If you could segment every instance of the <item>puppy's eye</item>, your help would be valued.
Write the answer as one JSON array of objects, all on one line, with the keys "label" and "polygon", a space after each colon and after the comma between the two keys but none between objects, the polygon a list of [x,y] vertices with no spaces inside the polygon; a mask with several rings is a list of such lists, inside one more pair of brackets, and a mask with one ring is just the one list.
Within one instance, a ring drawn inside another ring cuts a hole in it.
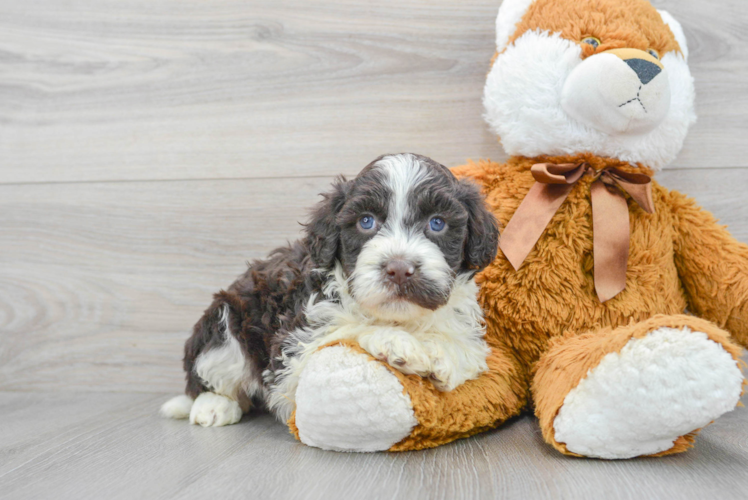
[{"label": "puppy's eye", "polygon": [[653,49],[648,49],[648,53],[654,57],[654,58],[659,60],[660,58],[659,52],[657,50]]},{"label": "puppy's eye", "polygon": [[360,218],[358,222],[359,228],[365,231],[370,231],[374,229],[376,225],[376,221],[373,216],[365,215]]},{"label": "puppy's eye", "polygon": [[598,38],[591,36],[587,36],[582,39],[581,42],[582,43],[590,45],[595,49],[596,49],[600,46],[601,42]]},{"label": "puppy's eye", "polygon": [[429,222],[429,226],[432,231],[436,232],[440,232],[444,229],[446,224],[444,220],[442,218],[438,217],[433,217]]}]

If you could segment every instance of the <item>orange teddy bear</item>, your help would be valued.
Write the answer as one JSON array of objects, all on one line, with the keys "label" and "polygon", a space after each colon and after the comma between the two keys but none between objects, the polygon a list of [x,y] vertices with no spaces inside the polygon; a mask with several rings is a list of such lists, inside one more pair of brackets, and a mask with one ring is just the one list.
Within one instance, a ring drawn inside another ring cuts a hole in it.
[{"label": "orange teddy bear", "polygon": [[456,174],[479,182],[504,230],[498,257],[478,278],[491,349],[488,372],[448,393],[437,392],[428,380],[402,374],[372,358],[353,343],[327,347],[312,355],[309,369],[331,349],[352,359],[378,363],[379,372],[352,362],[323,374],[329,380],[359,381],[355,395],[362,409],[372,404],[398,405],[413,418],[386,430],[366,420],[366,411],[317,415],[320,410],[304,403],[303,392],[335,392],[335,383],[312,383],[301,376],[291,429],[302,441],[325,448],[346,449],[337,436],[368,436],[378,449],[405,450],[432,447],[495,427],[532,404],[546,441],[564,454],[614,459],[681,452],[690,447],[697,431],[737,405],[743,389],[739,344],[748,346],[748,246],[737,242],[708,214],[683,195],[661,187],[649,177],[675,158],[695,117],[693,81],[687,63],[688,51],[681,27],[668,13],[656,10],[645,0],[504,0],[497,19],[497,52],[485,88],[486,118],[512,157],[504,164],[482,161],[454,169]]}]

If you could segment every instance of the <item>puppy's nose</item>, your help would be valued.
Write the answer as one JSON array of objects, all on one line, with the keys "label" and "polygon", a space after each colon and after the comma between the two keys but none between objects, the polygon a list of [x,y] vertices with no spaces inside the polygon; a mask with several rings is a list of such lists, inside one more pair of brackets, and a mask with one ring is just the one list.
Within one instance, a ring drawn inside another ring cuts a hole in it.
[{"label": "puppy's nose", "polygon": [[645,85],[655,78],[662,70],[659,66],[647,60],[635,58],[626,60],[625,63],[634,70],[642,84]]},{"label": "puppy's nose", "polygon": [[411,263],[401,260],[394,260],[389,262],[385,268],[385,271],[389,280],[399,285],[403,284],[415,274],[415,268]]}]

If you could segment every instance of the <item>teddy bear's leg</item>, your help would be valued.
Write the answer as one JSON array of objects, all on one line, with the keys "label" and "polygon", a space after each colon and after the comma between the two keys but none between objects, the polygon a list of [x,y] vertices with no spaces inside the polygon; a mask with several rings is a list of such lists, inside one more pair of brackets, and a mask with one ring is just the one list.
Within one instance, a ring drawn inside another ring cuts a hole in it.
[{"label": "teddy bear's leg", "polygon": [[299,378],[296,394],[296,410],[288,423],[292,432],[305,444],[325,449],[345,451],[401,451],[433,447],[494,427],[523,409],[528,395],[527,378],[508,350],[493,346],[488,361],[489,371],[449,392],[439,392],[428,380],[415,375],[405,375],[369,355],[354,342],[343,342],[322,349],[311,355]]},{"label": "teddy bear's leg", "polygon": [[740,348],[730,342],[728,334],[708,321],[690,316],[657,316],[643,322],[619,328],[566,336],[555,341],[537,364],[532,386],[536,410],[545,440],[563,453],[609,459],[628,458],[643,455],[662,455],[684,451],[690,447],[697,431],[737,405],[744,382],[740,369]]}]

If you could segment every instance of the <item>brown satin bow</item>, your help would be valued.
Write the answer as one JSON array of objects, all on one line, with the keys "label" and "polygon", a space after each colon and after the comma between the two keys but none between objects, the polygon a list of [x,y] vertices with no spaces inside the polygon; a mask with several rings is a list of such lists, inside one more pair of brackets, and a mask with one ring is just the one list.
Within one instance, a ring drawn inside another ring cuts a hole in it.
[{"label": "brown satin bow", "polygon": [[501,235],[500,247],[514,269],[518,270],[575,184],[586,175],[594,175],[595,179],[590,186],[593,215],[594,277],[596,291],[601,302],[605,302],[624,290],[626,283],[626,272],[630,241],[629,212],[626,200],[621,190],[626,191],[648,214],[655,211],[651,190],[651,178],[645,174],[629,173],[613,167],[606,168],[596,173],[592,167],[585,162],[565,164],[541,163],[533,165],[531,172],[537,182],[533,185]]}]

